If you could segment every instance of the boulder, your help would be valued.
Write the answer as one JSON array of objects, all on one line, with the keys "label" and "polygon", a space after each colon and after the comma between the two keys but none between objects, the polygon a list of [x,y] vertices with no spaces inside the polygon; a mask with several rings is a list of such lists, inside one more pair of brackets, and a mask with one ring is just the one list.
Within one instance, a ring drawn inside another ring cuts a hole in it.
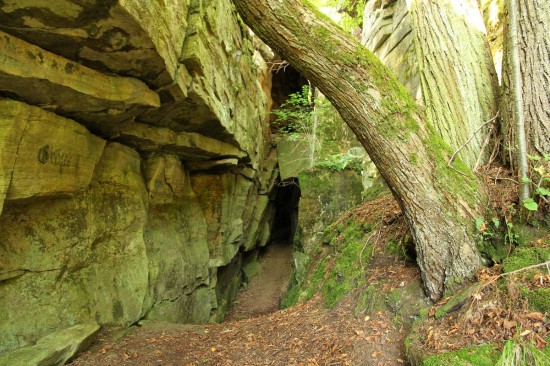
[{"label": "boulder", "polygon": [[0,365],[27,366],[61,366],[91,345],[96,335],[100,328],[96,323],[90,323],[75,326],[59,331],[53,333],[40,339],[35,345],[21,348],[0,357]]}]

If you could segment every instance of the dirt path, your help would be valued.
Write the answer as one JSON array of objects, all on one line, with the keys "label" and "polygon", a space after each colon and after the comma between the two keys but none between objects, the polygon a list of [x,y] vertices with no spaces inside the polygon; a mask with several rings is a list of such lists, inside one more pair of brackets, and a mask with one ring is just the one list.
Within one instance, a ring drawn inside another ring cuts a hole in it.
[{"label": "dirt path", "polygon": [[[351,295],[334,309],[326,309],[322,298],[318,296],[294,307],[238,320],[239,316],[251,315],[244,307],[256,302],[267,304],[265,298],[278,299],[277,291],[264,292],[260,276],[255,284],[251,283],[248,289],[239,295],[240,303],[233,311],[231,320],[222,324],[186,325],[155,323],[133,328],[122,338],[116,336],[117,332],[103,332],[94,346],[73,362],[71,366],[108,366],[112,365],[153,366],[229,366],[233,365],[246,366],[318,366],[322,365],[343,366],[403,366],[407,364],[403,346],[407,330],[391,321],[395,315],[385,310],[377,310],[352,316],[356,302]],[[373,281],[388,280],[387,286],[396,287],[402,282],[417,281],[418,270],[397,264],[380,263],[371,277]],[[274,251],[263,260],[276,261],[282,258]],[[257,306],[255,311],[265,311],[277,306],[272,302],[270,306]],[[265,270],[263,280],[271,277]],[[257,296],[262,293],[266,295],[262,300]],[[269,285],[272,290],[281,287]]]},{"label": "dirt path", "polygon": [[[116,332],[103,331],[95,345],[73,362],[73,366],[131,365],[136,366],[229,366],[233,365],[246,366],[318,366],[322,365],[341,366],[407,366],[404,345],[411,316],[406,310],[414,301],[404,293],[394,300],[386,295],[399,289],[420,288],[418,268],[388,255],[381,249],[376,252],[365,273],[369,282],[360,288],[355,288],[334,309],[326,309],[322,295],[318,295],[308,301],[284,310],[277,310],[280,299],[286,289],[290,272],[291,250],[289,246],[272,245],[260,260],[264,270],[256,277],[251,279],[247,289],[238,294],[237,304],[223,324],[185,325],[161,323],[151,323],[132,328],[124,337],[116,337]],[[372,286],[378,291],[366,300],[364,311],[358,310],[357,305],[365,302],[363,296]],[[362,217],[366,217],[371,210],[365,209]],[[395,211],[400,214],[396,204]]]},{"label": "dirt path", "polygon": [[288,243],[280,242],[272,244],[265,249],[265,251],[258,261],[261,266],[261,272],[250,279],[247,286],[238,293],[234,306],[227,315],[226,321],[239,320],[273,312],[279,310],[279,304],[286,292],[291,273],[292,251],[292,247]]},{"label": "dirt path", "polygon": [[288,309],[238,321],[196,326],[169,324],[150,324],[134,329],[119,341],[112,341],[113,334],[103,333],[94,347],[73,362],[71,366],[100,366],[121,365],[144,366],[233,366],[318,366],[322,365],[345,366],[396,366],[405,365],[404,357],[394,351],[401,348],[405,332],[388,323],[388,314],[380,312],[368,320],[352,318],[350,308],[345,307],[329,310],[322,307],[323,300],[318,297],[307,302]]}]

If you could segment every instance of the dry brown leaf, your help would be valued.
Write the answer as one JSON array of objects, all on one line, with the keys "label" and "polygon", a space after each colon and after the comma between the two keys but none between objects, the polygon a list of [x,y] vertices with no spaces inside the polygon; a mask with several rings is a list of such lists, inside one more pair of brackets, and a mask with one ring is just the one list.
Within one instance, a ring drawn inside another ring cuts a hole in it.
[{"label": "dry brown leaf", "polygon": [[525,315],[527,318],[538,321],[543,322],[544,320],[545,319],[543,314],[539,312],[530,312]]}]

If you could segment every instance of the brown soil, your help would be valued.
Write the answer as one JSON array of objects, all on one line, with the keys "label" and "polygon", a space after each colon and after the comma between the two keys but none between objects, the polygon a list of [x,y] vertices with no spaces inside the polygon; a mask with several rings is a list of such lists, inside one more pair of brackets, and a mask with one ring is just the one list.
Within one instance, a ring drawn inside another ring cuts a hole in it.
[{"label": "brown soil", "polygon": [[[86,352],[70,365],[76,366],[93,365],[130,365],[151,366],[164,365],[177,366],[200,365],[241,365],[245,366],[276,365],[360,365],[389,366],[405,364],[403,359],[386,359],[385,348],[389,345],[401,342],[402,333],[388,324],[387,314],[381,313],[369,318],[356,319],[350,316],[349,308],[344,307],[334,310],[323,309],[321,298],[316,298],[292,308],[252,318],[220,324],[196,326],[154,324],[136,328],[118,342],[110,341],[111,334],[103,333],[93,350]],[[365,355],[367,349],[372,352]]]},{"label": "brown soil", "polygon": [[292,258],[292,247],[287,243],[281,242],[277,242],[268,246],[263,254],[258,261],[261,266],[260,273],[252,277],[247,284],[238,294],[234,306],[227,315],[226,319],[227,321],[243,319],[264,314],[273,312],[279,309],[279,305],[286,292],[290,278]]},{"label": "brown soil", "polygon": [[[275,295],[280,286],[268,285],[271,304],[259,298],[262,292],[261,277],[257,277],[238,297],[239,303],[231,313],[230,320],[222,324],[196,325],[182,325],[158,323],[135,327],[124,337],[115,341],[117,331],[103,331],[95,345],[73,362],[72,366],[109,365],[162,366],[231,365],[255,366],[272,365],[331,365],[384,366],[407,365],[403,346],[407,329],[392,323],[393,314],[386,311],[375,311],[352,315],[359,289],[346,298],[334,309],[323,308],[324,300],[318,296],[309,301],[291,308],[237,320],[241,317],[252,315],[252,311],[246,310],[244,306],[255,306],[254,312],[277,308],[280,293]],[[418,281],[418,270],[398,262],[388,262],[388,258],[380,258],[370,270],[373,281],[381,281],[382,273],[393,272],[388,286],[397,287],[405,281]],[[276,261],[285,256],[276,249],[261,261]],[[256,307],[255,300],[262,305]],[[268,276],[265,270],[263,277]]]}]

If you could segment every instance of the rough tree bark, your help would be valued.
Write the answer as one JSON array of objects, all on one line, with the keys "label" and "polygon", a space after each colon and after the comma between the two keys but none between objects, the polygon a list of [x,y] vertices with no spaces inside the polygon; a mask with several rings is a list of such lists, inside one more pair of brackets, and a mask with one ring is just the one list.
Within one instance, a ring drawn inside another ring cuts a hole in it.
[{"label": "rough tree bark", "polygon": [[388,0],[382,1],[366,0],[363,28],[362,43],[373,51],[409,90],[415,99],[423,104],[428,118],[442,137],[454,149],[459,151],[458,156],[472,169],[486,162],[491,151],[487,134],[496,124],[494,117],[497,111],[498,81],[487,38],[478,0],[453,1],[449,0]]},{"label": "rough tree bark", "polygon": [[498,88],[498,82],[482,16],[477,0],[450,1],[414,0],[411,5],[412,30],[419,64],[423,98],[427,116],[441,136],[455,149],[461,149],[458,156],[472,169],[486,162],[491,150],[486,146],[488,132],[492,126],[486,121],[492,121],[492,125],[496,125]]},{"label": "rough tree bark", "polygon": [[259,37],[312,82],[334,105],[361,142],[398,200],[410,225],[418,256],[418,260],[426,293],[434,300],[440,299],[446,289],[452,289],[471,275],[480,264],[480,257],[476,248],[476,236],[473,222],[484,199],[478,180],[460,160],[455,161],[452,168],[446,166],[452,151],[429,124],[406,90],[375,56],[311,5],[297,0],[234,0],[237,9],[245,21]]},{"label": "rough tree bark", "polygon": [[[518,45],[520,69],[520,85],[523,102],[523,110],[528,153],[541,156],[550,153],[550,39],[550,2],[546,0],[521,0],[517,2],[518,18]],[[505,161],[517,169],[517,141],[516,114],[514,110],[514,82],[510,50],[511,46],[511,41],[508,36],[509,32],[505,29],[503,76],[503,83],[502,112],[503,122],[502,129]],[[506,19],[505,28],[509,26]]]}]

